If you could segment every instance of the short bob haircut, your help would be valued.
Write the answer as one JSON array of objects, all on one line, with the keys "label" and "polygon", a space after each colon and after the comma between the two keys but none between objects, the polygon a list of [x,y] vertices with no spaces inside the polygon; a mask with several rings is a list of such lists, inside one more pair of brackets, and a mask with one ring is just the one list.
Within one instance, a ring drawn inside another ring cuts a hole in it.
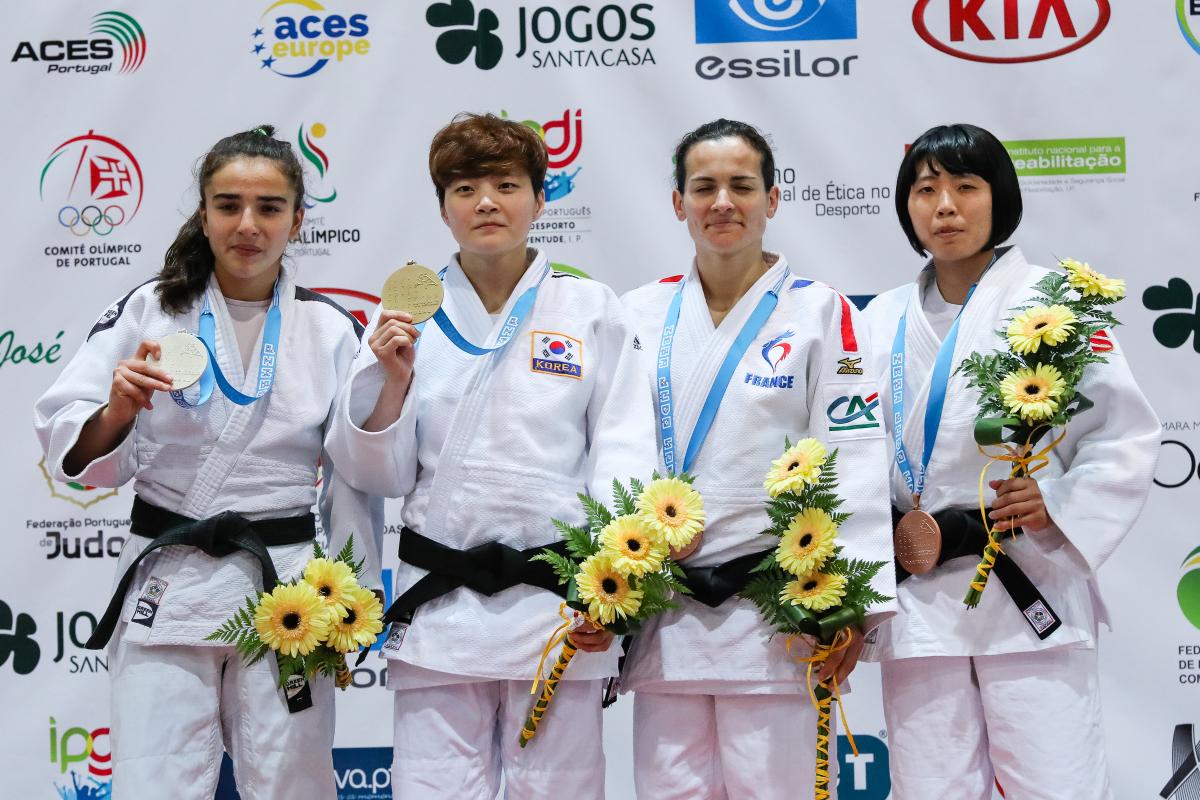
[{"label": "short bob haircut", "polygon": [[992,228],[990,237],[982,250],[989,250],[1004,242],[1014,233],[1022,218],[1023,207],[1017,175],[1011,158],[1001,142],[989,131],[970,124],[954,124],[934,127],[922,134],[911,146],[900,165],[896,184],[895,203],[900,224],[914,250],[924,257],[927,252],[917,237],[908,210],[908,199],[921,165],[927,163],[933,168],[935,163],[953,175],[974,174],[990,184],[992,198]]},{"label": "short bob haircut", "polygon": [[768,192],[775,184],[775,163],[772,148],[764,135],[756,127],[744,122],[719,118],[698,127],[684,136],[677,145],[674,155],[674,180],[676,190],[683,193],[686,180],[686,157],[691,148],[698,143],[730,137],[738,137],[742,139],[759,154],[764,187]]},{"label": "short bob haircut", "polygon": [[526,125],[489,114],[464,113],[459,114],[436,134],[431,143],[429,155],[429,170],[440,204],[444,204],[446,188],[455,180],[507,173],[523,172],[529,175],[535,195],[543,191],[548,158],[544,143],[538,133]]}]

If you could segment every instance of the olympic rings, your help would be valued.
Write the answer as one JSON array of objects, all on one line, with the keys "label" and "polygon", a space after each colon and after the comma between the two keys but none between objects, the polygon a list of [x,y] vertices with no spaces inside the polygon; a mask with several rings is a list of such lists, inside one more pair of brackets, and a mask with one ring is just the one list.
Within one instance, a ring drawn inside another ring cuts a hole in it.
[{"label": "olympic rings", "polygon": [[[61,226],[68,228],[74,235],[81,237],[93,232],[101,236],[107,236],[119,225],[125,221],[125,214],[123,208],[114,204],[102,210],[97,206],[93,205],[84,206],[81,210],[69,205],[62,207],[58,214],[58,220]],[[64,212],[69,212],[70,216],[64,219]],[[115,218],[115,212],[119,214],[119,218]],[[82,229],[77,229],[77,225],[82,225]]]}]

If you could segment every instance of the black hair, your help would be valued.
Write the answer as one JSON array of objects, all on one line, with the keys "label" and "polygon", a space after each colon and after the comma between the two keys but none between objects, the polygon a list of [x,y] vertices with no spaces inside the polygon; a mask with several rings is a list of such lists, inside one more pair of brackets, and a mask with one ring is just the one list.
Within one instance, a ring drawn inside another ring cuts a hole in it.
[{"label": "black hair", "polygon": [[700,142],[732,137],[740,137],[760,155],[761,169],[765,189],[769,191],[775,184],[775,163],[772,148],[766,138],[755,126],[739,121],[719,118],[698,127],[684,136],[676,147],[674,155],[674,176],[675,188],[682,193],[686,182],[686,157],[691,148]]},{"label": "black hair", "polygon": [[201,160],[196,172],[196,179],[200,197],[197,209],[185,222],[167,251],[163,266],[157,277],[156,293],[164,313],[187,313],[197,297],[203,294],[214,268],[215,260],[210,244],[202,226],[202,212],[205,202],[205,192],[214,174],[233,160],[240,158],[264,158],[273,161],[288,181],[295,196],[293,211],[299,209],[305,195],[303,172],[295,153],[287,142],[274,138],[274,126],[261,125],[252,129],[226,137],[217,142]]},{"label": "black hair", "polygon": [[953,175],[974,174],[990,184],[992,200],[992,230],[983,250],[989,250],[1004,242],[1013,234],[1021,221],[1023,208],[1017,175],[1010,156],[999,139],[985,129],[969,124],[960,123],[933,127],[922,134],[911,146],[901,163],[896,183],[895,204],[900,224],[914,250],[923,257],[928,254],[916,235],[908,209],[908,199],[921,165],[927,164],[933,169],[935,164]]}]

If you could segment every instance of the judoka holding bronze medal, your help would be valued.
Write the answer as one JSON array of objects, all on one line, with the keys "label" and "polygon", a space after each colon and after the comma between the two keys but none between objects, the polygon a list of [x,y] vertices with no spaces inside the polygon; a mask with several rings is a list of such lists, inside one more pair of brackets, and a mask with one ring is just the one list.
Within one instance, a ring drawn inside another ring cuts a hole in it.
[{"label": "judoka holding bronze medal", "polygon": [[988,800],[997,779],[1011,799],[1111,798],[1100,708],[1096,645],[1098,624],[1108,620],[1094,575],[1135,523],[1150,487],[1161,429],[1119,349],[1086,368],[1078,390],[1096,405],[1045,436],[1048,442],[1060,439],[1036,475],[992,480],[982,488],[990,522],[1005,537],[991,580],[976,609],[964,606],[964,593],[972,584],[987,536],[980,513],[980,475],[988,461],[973,437],[980,396],[957,369],[968,354],[1007,350],[1007,340],[996,332],[1015,308],[1033,305],[1034,287],[1050,271],[1028,263],[1018,248],[1002,246],[1020,222],[1022,206],[1015,168],[1001,142],[975,125],[952,125],[931,129],[916,140],[900,165],[895,198],[901,224],[915,251],[932,258],[914,282],[878,296],[867,308],[883,415],[893,442],[892,496],[898,564],[898,615],[879,628],[863,657],[881,661],[894,797],[900,800]]}]

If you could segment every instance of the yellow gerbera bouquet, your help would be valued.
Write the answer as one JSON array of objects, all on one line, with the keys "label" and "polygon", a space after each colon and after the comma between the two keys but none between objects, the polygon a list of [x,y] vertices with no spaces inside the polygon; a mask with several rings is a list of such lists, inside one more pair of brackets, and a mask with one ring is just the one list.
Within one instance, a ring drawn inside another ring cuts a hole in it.
[{"label": "yellow gerbera bouquet", "polygon": [[[1068,258],[1058,261],[1064,272],[1049,274],[1036,285],[1034,301],[1013,309],[1003,328],[996,332],[1007,340],[1008,350],[988,354],[972,353],[957,368],[981,394],[974,436],[979,446],[1004,446],[1005,453],[995,458],[1012,463],[1011,477],[1025,477],[1040,468],[1031,462],[1045,463],[1045,457],[1058,441],[1036,454],[1033,448],[1052,428],[1064,426],[1072,416],[1094,405],[1076,389],[1088,364],[1107,362],[1096,336],[1120,323],[1107,309],[1125,296],[1125,281],[1099,274],[1087,264]],[[964,602],[969,608],[978,605],[995,560],[1003,551],[984,513],[984,523],[990,533],[988,542]]]},{"label": "yellow gerbera bouquet", "polygon": [[[705,518],[703,502],[688,476],[662,478],[656,473],[648,486],[633,478],[628,491],[618,480],[613,482],[614,515],[602,502],[584,494],[578,495],[587,519],[586,528],[552,520],[565,539],[566,555],[547,549],[531,559],[547,562],[567,589],[565,606],[577,612],[578,619],[565,622],[551,637],[546,653],[561,641],[563,647],[524,725],[519,742],[523,748],[536,733],[564,670],[577,652],[569,634],[575,624],[585,621],[619,635],[633,634],[651,616],[677,606],[671,600],[674,592],[690,593],[680,581],[683,574],[670,555],[684,550],[703,529]],[[534,682],[534,693],[543,675],[544,657]]]},{"label": "yellow gerbera bouquet", "polygon": [[[862,626],[868,607],[892,599],[876,591],[870,582],[887,563],[843,558],[837,540],[838,527],[851,516],[839,510],[843,502],[837,495],[836,450],[829,454],[821,441],[807,437],[794,445],[785,439],[785,452],[773,462],[763,484],[770,498],[766,508],[773,527],[764,532],[780,537],[778,547],[751,571],[753,576],[740,596],[755,602],[767,623],[790,637],[804,634],[817,640],[812,657],[806,659],[811,671],[832,653],[846,645],[848,626]],[[809,688],[818,712],[815,798],[829,798],[829,759],[830,715],[838,684],[832,677]]]},{"label": "yellow gerbera bouquet", "polygon": [[233,645],[249,666],[274,651],[277,659],[281,686],[287,688],[291,678],[311,679],[318,674],[334,677],[339,688],[347,688],[351,677],[345,661],[346,654],[372,645],[382,629],[382,605],[376,594],[358,585],[362,562],[354,562],[352,536],[335,558],[329,559],[319,544],[314,543],[314,558],[308,562],[301,577],[289,582],[281,582],[255,599],[247,597],[246,604],[206,639]]}]

